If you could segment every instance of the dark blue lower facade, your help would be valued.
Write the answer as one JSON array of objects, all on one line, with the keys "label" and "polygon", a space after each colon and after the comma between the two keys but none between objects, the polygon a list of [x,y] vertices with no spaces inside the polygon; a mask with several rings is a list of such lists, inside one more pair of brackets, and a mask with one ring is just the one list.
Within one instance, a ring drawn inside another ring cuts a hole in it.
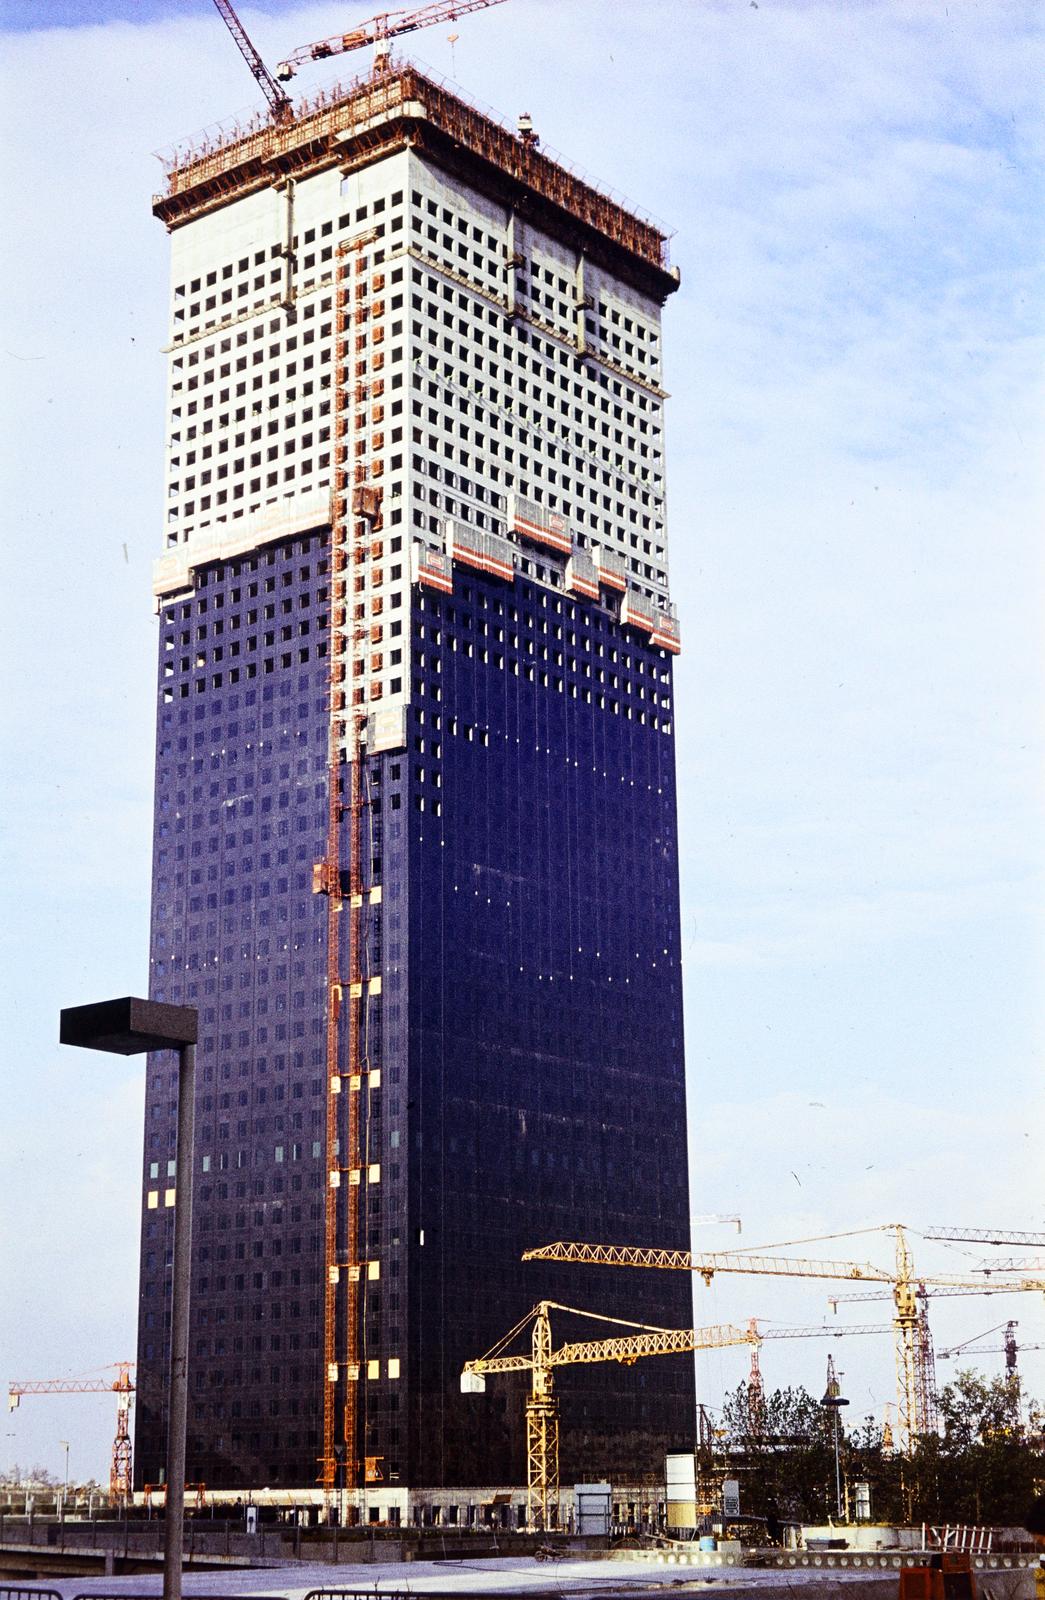
[{"label": "dark blue lower facade", "polygon": [[[512,586],[456,570],[454,596],[423,592],[413,608],[414,697],[410,715],[408,822],[385,861],[409,883],[409,1008],[411,1269],[408,1334],[412,1391],[407,1435],[400,1434],[412,1481],[436,1485],[523,1481],[523,1377],[490,1382],[485,1398],[460,1396],[461,1362],[485,1352],[540,1298],[660,1326],[689,1326],[693,1299],[688,1275],[602,1271],[521,1263],[522,1250],[557,1238],[685,1246],[689,1237],[674,758],[668,659],[624,632],[608,612],[519,578]],[[663,1452],[692,1440],[693,1361],[679,1357],[622,1367],[564,1367],[559,1374],[562,1481],[663,1469]],[[553,1313],[555,1343],[613,1332]]]},{"label": "dark blue lower facade", "polygon": [[[490,1382],[486,1396],[460,1395],[461,1364],[489,1348],[540,1298],[664,1327],[692,1322],[689,1276],[524,1265],[522,1250],[558,1238],[686,1246],[689,1233],[670,661],[600,607],[518,577],[513,585],[457,568],[453,596],[415,588],[410,613],[412,681],[405,748],[367,758],[363,883],[381,889],[367,913],[367,972],[381,977],[380,1003],[369,1007],[366,1059],[382,1076],[367,1098],[366,1163],[381,1173],[360,1198],[365,1256],[381,1268],[363,1295],[360,1453],[375,1461],[376,1482],[428,1488],[524,1482],[524,1377]],[[326,900],[312,893],[311,864],[324,854],[327,761],[326,550],[315,534],[199,571],[193,593],[164,608],[161,623],[151,993],[200,1008],[188,1477],[216,1488],[313,1487],[321,1445],[326,959]],[[560,1371],[563,1482],[660,1470],[664,1452],[693,1442],[693,1362],[678,1357]],[[152,1057],[147,1087],[135,1484],[160,1481],[173,1183],[175,1065]],[[598,1326],[553,1313],[555,1339],[598,1336]]]},{"label": "dark blue lower facade", "polygon": [[[322,539],[314,534],[197,571],[194,592],[163,607],[160,632],[151,971],[153,997],[199,1007],[187,1476],[215,1488],[312,1483],[318,1451],[324,1106],[325,904],[311,893],[312,862],[323,854],[326,822],[327,726],[327,559]],[[177,1067],[165,1056],[153,1056],[147,1078],[135,1454],[135,1487],[162,1482],[166,1429],[163,1401],[168,1343],[173,1210],[165,1202],[173,1185]]]}]

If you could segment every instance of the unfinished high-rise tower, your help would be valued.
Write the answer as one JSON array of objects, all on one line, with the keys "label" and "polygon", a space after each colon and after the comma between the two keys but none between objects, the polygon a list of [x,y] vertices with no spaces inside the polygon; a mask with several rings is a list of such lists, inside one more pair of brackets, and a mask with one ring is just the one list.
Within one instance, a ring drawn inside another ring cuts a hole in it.
[{"label": "unfinished high-rise tower", "polygon": [[[425,1493],[524,1482],[523,1387],[508,1380],[462,1396],[459,1372],[544,1296],[664,1328],[692,1321],[688,1274],[625,1274],[522,1264],[523,1249],[561,1237],[681,1246],[689,1244],[672,676],[680,635],[669,593],[665,524],[660,309],[676,285],[662,233],[542,155],[529,129],[507,130],[410,68],[390,68],[300,106],[292,120],[233,133],[174,159],[154,212],[169,228],[173,255],[165,544],[154,579],[160,621],[151,994],[200,1008],[187,1475],[213,1489],[333,1492],[381,1521],[404,1518]],[[562,1478],[637,1475],[693,1440],[693,1364],[674,1356],[628,1369],[574,1368],[562,1375]],[[136,1484],[161,1481],[167,1256],[176,1191],[173,1065],[150,1061],[144,1159]]]}]

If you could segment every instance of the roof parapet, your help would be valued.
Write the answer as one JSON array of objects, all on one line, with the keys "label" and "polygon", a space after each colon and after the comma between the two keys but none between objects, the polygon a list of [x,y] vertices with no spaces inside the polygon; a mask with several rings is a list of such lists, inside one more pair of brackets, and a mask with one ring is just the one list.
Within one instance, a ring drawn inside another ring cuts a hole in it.
[{"label": "roof parapet", "polygon": [[480,111],[411,66],[334,86],[298,103],[292,121],[279,126],[261,117],[224,127],[160,156],[167,174],[167,192],[154,197],[154,213],[172,227],[286,175],[301,175],[343,162],[354,140],[372,141],[380,129],[403,142],[408,127],[424,126],[453,146],[594,231],[640,261],[671,278],[667,231],[584,179],[486,112]]}]

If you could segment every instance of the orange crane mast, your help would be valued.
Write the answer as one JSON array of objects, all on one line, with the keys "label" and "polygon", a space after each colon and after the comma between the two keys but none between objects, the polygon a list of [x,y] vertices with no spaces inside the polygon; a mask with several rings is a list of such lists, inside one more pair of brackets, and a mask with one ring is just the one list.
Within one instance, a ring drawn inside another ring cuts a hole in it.
[{"label": "orange crane mast", "polygon": [[[370,903],[376,890],[362,881],[363,818],[369,795],[365,779],[366,663],[363,641],[381,602],[365,595],[368,557],[380,555],[382,491],[370,481],[372,428],[384,387],[375,354],[372,369],[367,326],[384,286],[383,273],[367,278],[366,248],[377,236],[368,231],[345,241],[339,250],[335,292],[335,352],[332,409],[335,462],[331,497],[328,620],[329,695],[328,828],[325,858],[313,868],[313,891],[327,894],[326,1157],[328,1177],[325,1226],[323,1433],[319,1481],[329,1496],[336,1485],[339,1450],[335,1445],[337,1393],[342,1385],[341,1447],[343,1488],[359,1487],[361,1322],[365,1285],[359,1197],[364,1177],[362,1095],[372,1087],[366,1050],[370,972],[364,971]],[[342,869],[342,826],[347,818],[347,872]],[[347,1077],[347,1113],[339,1111]],[[340,934],[347,899],[347,940]],[[342,1177],[347,1179],[347,1198],[341,1208]]]},{"label": "orange crane mast", "polygon": [[8,1392],[8,1409],[13,1410],[19,1406],[21,1398],[30,1395],[116,1392],[117,1397],[117,1421],[112,1450],[110,1474],[110,1496],[116,1500],[126,1500],[132,1492],[131,1449],[129,1418],[135,1386],[132,1378],[133,1362],[113,1363],[117,1375],[115,1379],[83,1377],[79,1378],[42,1380],[10,1384]]}]

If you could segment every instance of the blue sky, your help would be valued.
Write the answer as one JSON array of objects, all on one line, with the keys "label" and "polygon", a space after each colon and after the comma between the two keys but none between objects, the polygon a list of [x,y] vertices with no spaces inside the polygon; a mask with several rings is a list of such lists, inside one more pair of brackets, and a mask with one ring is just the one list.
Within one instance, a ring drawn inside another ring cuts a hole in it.
[{"label": "blue sky", "polygon": [[[1037,5],[715,0],[622,7],[599,0],[511,0],[483,15],[418,35],[410,54],[510,120],[527,108],[546,144],[673,225],[683,287],[666,309],[671,563],[684,634],[677,693],[694,1211],[741,1213],[749,1245],[901,1220],[1045,1229],[1043,1182],[1041,827],[1042,191],[1044,31]],[[1,343],[5,533],[13,602],[4,632],[3,750],[5,1071],[0,1110],[0,1379],[60,1375],[133,1354],[141,1088],[138,1066],[63,1056],[55,1044],[60,1006],[145,986],[155,637],[148,580],[160,539],[167,238],[148,210],[162,171],[149,152],[257,102],[253,82],[208,0],[113,5],[4,5],[6,199]],[[59,1438],[73,1439],[72,1471],[105,1471],[111,1406],[101,1402],[29,1401],[8,1420],[0,1459],[60,1464]],[[826,1306],[820,1287],[734,1278],[697,1291],[697,1317],[819,1322]],[[270,3],[239,8],[266,60],[358,20],[370,7]],[[1026,1341],[1045,1338],[1041,1297],[938,1301],[934,1325],[941,1346],[1016,1315]],[[881,1411],[894,1389],[886,1339],[839,1346],[855,1416]],[[827,1344],[766,1346],[766,1382],[822,1383]],[[720,1351],[701,1364],[701,1392],[712,1402],[743,1375],[743,1355]],[[922,1270],[965,1269],[968,1256],[915,1242]],[[854,1253],[888,1261],[886,1243],[855,1241]],[[1028,1353],[1031,1384],[1045,1394],[1045,1363]],[[698,1242],[727,1245],[729,1230],[704,1229]]]},{"label": "blue sky", "polygon": [[[200,0],[0,0],[0,21],[5,29],[13,31],[40,31],[52,28],[81,28],[86,25],[125,21],[143,25],[178,18],[199,18],[204,7]],[[244,10],[280,17],[289,17],[294,11],[304,9],[282,0],[255,0],[254,4]]]}]

